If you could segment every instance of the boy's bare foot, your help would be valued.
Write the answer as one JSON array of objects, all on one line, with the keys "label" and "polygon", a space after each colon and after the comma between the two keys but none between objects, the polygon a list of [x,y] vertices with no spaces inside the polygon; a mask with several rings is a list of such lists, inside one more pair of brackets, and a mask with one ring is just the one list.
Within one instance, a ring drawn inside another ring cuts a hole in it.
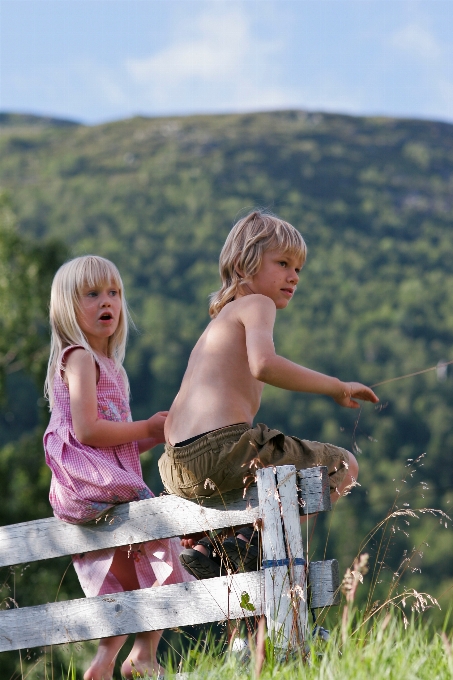
[{"label": "boy's bare foot", "polygon": [[88,669],[83,676],[84,680],[112,680],[115,661],[118,653],[126,641],[128,636],[124,635],[109,638],[105,638],[100,641],[97,652]]}]

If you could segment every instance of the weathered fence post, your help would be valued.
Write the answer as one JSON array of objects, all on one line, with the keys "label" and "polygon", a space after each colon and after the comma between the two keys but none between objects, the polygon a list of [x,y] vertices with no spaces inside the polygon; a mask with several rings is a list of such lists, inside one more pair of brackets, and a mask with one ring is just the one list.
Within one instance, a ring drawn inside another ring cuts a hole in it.
[{"label": "weathered fence post", "polygon": [[262,520],[262,565],[264,572],[264,586],[265,610],[268,632],[275,645],[286,649],[290,643],[292,618],[290,614],[290,598],[284,596],[285,586],[289,591],[288,571],[281,516],[275,473],[274,468],[264,468],[257,471],[257,481],[260,516]]},{"label": "weathered fence post", "polygon": [[297,486],[296,467],[291,465],[277,467],[277,475],[278,489],[281,505],[281,514],[283,522],[286,548],[289,565],[290,593],[293,617],[292,636],[292,646],[303,644],[307,638],[308,623],[307,610],[306,565],[304,554],[300,518],[300,507]]},{"label": "weathered fence post", "polygon": [[262,531],[263,553],[263,566],[265,577],[265,609],[269,635],[277,647],[287,650],[303,643],[306,638],[307,618],[305,572],[305,561],[303,557],[303,548],[300,525],[299,503],[296,482],[296,468],[292,466],[282,466],[275,469],[267,468],[256,471],[260,513],[263,523]]}]

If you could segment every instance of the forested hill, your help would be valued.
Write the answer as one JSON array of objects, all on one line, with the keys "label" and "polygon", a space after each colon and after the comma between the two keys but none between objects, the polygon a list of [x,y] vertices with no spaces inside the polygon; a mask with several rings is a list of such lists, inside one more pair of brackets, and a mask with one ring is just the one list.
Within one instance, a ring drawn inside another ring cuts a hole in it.
[{"label": "forested hill", "polygon": [[[132,335],[127,361],[136,418],[171,405],[192,347],[207,320],[207,295],[218,286],[217,258],[226,235],[240,212],[257,205],[267,207],[295,225],[308,242],[308,257],[295,299],[277,320],[276,345],[279,352],[312,368],[370,384],[436,365],[439,361],[453,359],[453,126],[436,122],[357,117],[292,111],[259,114],[125,120],[94,127],[54,124],[17,116],[0,118],[0,185],[10,193],[22,233],[37,238],[52,236],[65,240],[74,255],[93,252],[113,259],[122,272],[139,334]],[[361,464],[361,485],[336,512],[329,554],[351,558],[366,532],[385,515],[399,489],[414,488],[397,502],[447,509],[453,504],[452,372],[449,368],[378,387],[382,407],[365,406],[353,435],[356,414],[341,409],[327,399],[267,389],[260,419],[302,437],[324,440],[354,448]],[[452,542],[450,528],[429,538],[420,577],[451,587]],[[428,524],[421,523],[396,545],[401,554],[427,538]],[[426,452],[422,467],[402,485],[406,462]],[[28,405],[23,403],[8,407],[18,413]]]}]

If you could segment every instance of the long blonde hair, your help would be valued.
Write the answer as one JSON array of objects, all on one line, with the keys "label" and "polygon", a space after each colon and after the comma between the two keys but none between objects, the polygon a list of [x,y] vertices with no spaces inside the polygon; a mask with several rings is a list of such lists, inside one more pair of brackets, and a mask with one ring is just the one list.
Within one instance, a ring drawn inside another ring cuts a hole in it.
[{"label": "long blonde hair", "polygon": [[128,331],[128,312],[122,280],[118,270],[114,264],[108,260],[98,256],[89,255],[73,259],[62,265],[55,275],[51,288],[50,311],[51,340],[50,353],[44,391],[52,410],[54,399],[53,389],[55,373],[64,369],[61,365],[61,355],[66,346],[79,345],[83,347],[97,360],[96,355],[79,325],[77,317],[81,292],[85,286],[94,287],[112,283],[118,288],[122,303],[119,322],[114,334],[108,340],[108,357],[113,359],[118,370],[122,374],[127,390],[129,385],[125,371],[122,365],[124,360]]},{"label": "long blonde hair", "polygon": [[263,253],[268,250],[281,250],[295,255],[301,258],[301,266],[305,262],[307,251],[306,245],[302,236],[294,227],[271,213],[258,210],[254,210],[236,223],[230,232],[220,254],[219,263],[219,268],[222,285],[219,290],[211,294],[210,299],[209,313],[211,318],[215,318],[226,304],[234,299],[245,278],[255,275],[261,266]]}]

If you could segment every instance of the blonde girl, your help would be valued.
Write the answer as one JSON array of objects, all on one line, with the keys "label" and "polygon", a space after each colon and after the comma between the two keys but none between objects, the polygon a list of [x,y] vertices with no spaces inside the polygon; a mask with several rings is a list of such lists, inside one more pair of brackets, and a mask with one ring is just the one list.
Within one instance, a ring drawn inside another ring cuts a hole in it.
[{"label": "blonde girl", "polygon": [[[51,350],[45,389],[52,413],[44,438],[46,461],[52,472],[50,500],[55,516],[67,522],[80,523],[92,520],[116,504],[150,498],[154,496],[142,478],[139,454],[164,441],[163,430],[167,412],[159,412],[147,420],[133,422],[130,414],[128,380],[123,366],[128,328],[128,314],[122,281],[115,264],[103,258],[90,255],[71,260],[63,265],[56,274],[52,285],[50,306]],[[88,597],[191,580],[179,563],[179,541],[175,539],[142,543],[138,549],[119,548],[105,549],[73,556],[73,562],[83,590]],[[159,672],[155,653],[162,632],[137,633],[134,645],[121,670],[126,679],[132,677],[133,669],[151,675]],[[101,640],[96,654],[84,676],[84,680],[111,680],[116,657],[128,636],[118,636]]]}]

